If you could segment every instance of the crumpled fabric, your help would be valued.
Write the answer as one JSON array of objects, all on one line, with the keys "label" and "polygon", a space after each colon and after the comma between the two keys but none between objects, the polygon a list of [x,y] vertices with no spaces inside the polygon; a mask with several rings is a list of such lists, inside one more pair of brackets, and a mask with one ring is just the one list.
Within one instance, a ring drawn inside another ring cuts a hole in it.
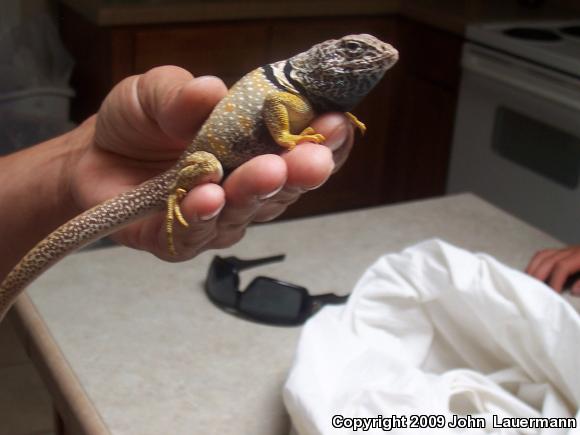
[{"label": "crumpled fabric", "polygon": [[[315,435],[358,433],[397,433],[579,434],[580,372],[580,317],[570,304],[544,284],[483,254],[474,254],[439,240],[428,240],[398,253],[383,256],[363,274],[345,306],[327,306],[307,322],[301,335],[293,365],[284,388],[284,401],[291,418],[294,434]],[[576,428],[554,428],[522,427],[547,419],[565,418],[568,425],[575,422]],[[475,422],[485,427],[456,427]],[[372,422],[365,431],[358,425]]]}]

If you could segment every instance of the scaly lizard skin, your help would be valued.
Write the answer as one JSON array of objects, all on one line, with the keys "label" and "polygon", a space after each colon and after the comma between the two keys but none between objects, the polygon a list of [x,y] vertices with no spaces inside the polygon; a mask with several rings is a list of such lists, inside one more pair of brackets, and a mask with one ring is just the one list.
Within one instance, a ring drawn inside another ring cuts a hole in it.
[{"label": "scaly lizard skin", "polygon": [[[308,126],[315,116],[332,111],[348,112],[377,84],[387,70],[397,61],[398,53],[394,48],[370,35],[347,35],[341,39],[325,41],[289,59],[264,66],[252,71],[237,82],[215,108],[190,145],[172,168],[135,188],[88,210],[64,224],[40,242],[17,264],[0,285],[0,322],[22,290],[46,269],[68,254],[145,216],[165,208],[169,250],[174,254],[173,227],[175,218],[184,226],[188,226],[180,211],[179,202],[193,187],[202,183],[220,181],[224,170],[230,170],[258,155],[291,150],[299,143],[307,141],[319,143],[325,139]],[[346,114],[364,133],[364,125],[351,114]]]}]

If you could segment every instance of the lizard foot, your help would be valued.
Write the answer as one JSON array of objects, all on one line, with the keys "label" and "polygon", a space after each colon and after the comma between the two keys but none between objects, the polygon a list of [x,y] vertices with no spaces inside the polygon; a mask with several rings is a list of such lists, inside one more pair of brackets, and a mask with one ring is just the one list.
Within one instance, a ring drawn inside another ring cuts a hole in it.
[{"label": "lizard foot", "polygon": [[179,203],[186,196],[188,191],[198,185],[209,182],[219,183],[223,175],[222,167],[219,161],[213,154],[203,151],[198,151],[188,155],[182,163],[183,165],[176,177],[175,185],[171,190],[167,198],[166,221],[166,230],[168,247],[169,253],[173,256],[177,255],[174,242],[174,221],[176,220],[185,228],[190,227],[183,215]]},{"label": "lizard foot", "polygon": [[327,139],[321,134],[317,134],[313,127],[306,127],[299,135],[298,134],[299,138],[296,143],[307,142],[313,142],[318,144],[323,142]]},{"label": "lizard foot", "polygon": [[176,251],[174,243],[173,230],[173,226],[175,218],[183,226],[187,228],[189,225],[183,216],[179,203],[188,192],[182,188],[176,188],[174,193],[169,194],[167,201],[166,224],[166,229],[168,248],[171,255],[176,255]]},{"label": "lizard foot", "polygon": [[300,136],[311,135],[317,134],[313,127],[309,127],[311,126],[307,127],[300,133]]},{"label": "lizard foot", "polygon": [[362,135],[364,135],[367,129],[365,124],[358,119],[355,115],[349,112],[344,113],[350,121],[358,128]]},{"label": "lizard foot", "polygon": [[315,133],[314,129],[308,127],[304,130],[299,135],[295,135],[290,133],[286,133],[278,140],[278,144],[290,150],[294,149],[297,144],[304,142],[311,142],[319,144],[323,142],[327,139],[323,135]]}]

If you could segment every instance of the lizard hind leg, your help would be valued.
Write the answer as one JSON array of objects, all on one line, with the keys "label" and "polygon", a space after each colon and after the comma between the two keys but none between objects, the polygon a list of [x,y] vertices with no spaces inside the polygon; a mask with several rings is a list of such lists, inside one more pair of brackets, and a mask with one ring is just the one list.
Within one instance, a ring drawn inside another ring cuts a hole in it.
[{"label": "lizard hind leg", "polygon": [[171,255],[175,256],[177,253],[174,241],[174,221],[177,220],[183,226],[187,228],[189,225],[182,213],[180,206],[181,201],[193,187],[210,182],[219,183],[223,175],[223,170],[219,161],[213,154],[203,151],[196,151],[187,156],[181,163],[174,183],[170,190],[167,198],[166,221],[166,230],[168,249]]}]

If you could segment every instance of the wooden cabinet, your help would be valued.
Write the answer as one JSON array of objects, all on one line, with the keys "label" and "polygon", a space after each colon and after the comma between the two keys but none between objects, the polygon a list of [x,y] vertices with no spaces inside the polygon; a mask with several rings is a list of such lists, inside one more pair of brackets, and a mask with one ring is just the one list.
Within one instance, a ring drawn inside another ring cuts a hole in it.
[{"label": "wooden cabinet", "polygon": [[245,73],[269,61],[268,44],[269,32],[267,26],[254,22],[242,22],[240,23],[221,23],[190,26],[178,26],[167,28],[147,28],[135,31],[134,36],[134,73],[142,73],[155,66],[171,64],[180,66],[192,72],[195,76],[206,75],[213,75],[219,77],[230,85]]},{"label": "wooden cabinet", "polygon": [[388,135],[389,158],[386,164],[385,182],[390,183],[390,188],[385,190],[384,202],[392,202],[417,199],[444,194],[447,176],[460,74],[460,59],[462,39],[458,37],[406,19],[397,20],[396,38],[401,54],[400,61],[393,80],[397,83],[391,101],[397,108],[392,117]]},{"label": "wooden cabinet", "polygon": [[443,193],[450,142],[458,75],[450,75],[439,67],[432,68],[428,63],[452,65],[455,70],[459,62],[458,39],[444,36],[443,32],[435,32],[436,38],[424,26],[396,17],[368,17],[258,20],[164,25],[97,27],[64,6],[61,23],[63,39],[77,61],[72,83],[78,93],[73,105],[73,113],[78,121],[95,112],[105,96],[116,83],[128,75],[141,73],[155,66],[167,64],[178,65],[191,71],[195,76],[207,74],[216,75],[230,85],[245,73],[262,64],[286,58],[323,40],[351,33],[370,33],[394,44],[402,51],[401,61],[354,112],[368,127],[368,133],[363,137],[358,136],[352,153],[344,167],[321,188],[305,195],[285,213],[284,217],[295,217],[375,205]]}]

